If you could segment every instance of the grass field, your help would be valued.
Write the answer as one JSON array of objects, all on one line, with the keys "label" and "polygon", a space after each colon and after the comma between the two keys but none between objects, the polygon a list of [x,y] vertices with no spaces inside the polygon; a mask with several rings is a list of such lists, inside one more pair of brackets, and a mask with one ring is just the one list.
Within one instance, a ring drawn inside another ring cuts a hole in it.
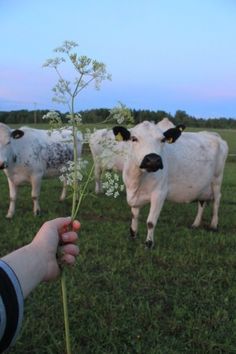
[{"label": "grass field", "polygon": [[[157,225],[155,235],[155,248],[151,251],[144,248],[148,207],[143,208],[140,220],[139,236],[134,242],[129,239],[130,210],[123,195],[114,200],[103,195],[98,197],[93,195],[94,185],[89,186],[91,194],[84,200],[79,216],[82,225],[79,242],[81,253],[76,265],[67,275],[70,320],[73,354],[110,354],[137,353],[141,354],[204,353],[236,353],[236,167],[235,160],[228,160],[225,170],[219,219],[219,230],[216,234],[207,230],[211,213],[210,206],[206,208],[203,228],[193,231],[189,227],[194,220],[197,204],[177,205],[166,201]],[[61,298],[60,281],[48,285],[42,284],[30,295],[25,304],[25,317],[22,331],[17,343],[9,352],[19,354],[64,354],[64,330]],[[70,214],[70,199],[59,204],[60,183],[57,179],[45,180],[42,186],[41,199],[42,216],[33,217],[30,196],[30,189],[27,185],[20,188],[15,218],[11,221],[4,219],[8,206],[8,190],[5,176],[1,172],[0,177],[1,192],[0,209],[1,255],[29,242],[42,223],[47,219]],[[235,131],[223,131],[224,136],[229,143],[231,153],[236,152],[235,141]]]}]

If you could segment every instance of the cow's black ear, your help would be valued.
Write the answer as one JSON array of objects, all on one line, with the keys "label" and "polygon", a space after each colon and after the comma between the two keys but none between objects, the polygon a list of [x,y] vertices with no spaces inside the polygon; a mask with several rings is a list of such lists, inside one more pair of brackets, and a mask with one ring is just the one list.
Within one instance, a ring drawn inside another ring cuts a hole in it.
[{"label": "cow's black ear", "polygon": [[115,136],[115,139],[118,141],[126,141],[130,140],[130,138],[131,134],[130,134],[129,130],[128,130],[124,127],[120,126],[116,126],[114,127],[113,128],[113,132]]},{"label": "cow's black ear", "polygon": [[183,124],[179,124],[179,126],[178,124],[176,128],[182,132],[183,132],[184,129],[185,131],[186,126]]},{"label": "cow's black ear", "polygon": [[166,142],[170,143],[174,143],[180,136],[182,132],[185,128],[185,126],[181,124],[181,125],[176,126],[175,128],[171,128],[166,131],[163,133],[164,137],[162,140],[162,142],[168,141]]},{"label": "cow's black ear", "polygon": [[13,139],[17,139],[21,138],[24,134],[25,133],[21,130],[17,129],[11,132],[11,136]]}]

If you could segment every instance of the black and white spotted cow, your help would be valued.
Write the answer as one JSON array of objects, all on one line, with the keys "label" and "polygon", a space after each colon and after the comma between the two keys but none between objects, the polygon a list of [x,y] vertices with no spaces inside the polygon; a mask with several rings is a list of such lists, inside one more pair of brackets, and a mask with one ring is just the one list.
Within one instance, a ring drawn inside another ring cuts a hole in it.
[{"label": "black and white spotted cow", "polygon": [[[0,169],[2,169],[7,177],[9,186],[10,204],[6,218],[12,218],[15,212],[15,206],[17,195],[17,189],[19,185],[25,182],[30,183],[32,187],[33,211],[36,216],[40,211],[39,199],[41,183],[43,177],[51,177],[60,175],[60,169],[67,162],[73,160],[73,153],[72,132],[71,128],[66,128],[62,130],[43,130],[24,127],[14,130],[0,122]],[[81,156],[82,144],[82,134],[78,131],[78,156]],[[64,199],[66,195],[66,183],[65,181],[61,195],[60,200]]]},{"label": "black and white spotted cow", "polygon": [[[213,214],[210,227],[215,230],[218,225],[218,212],[221,195],[221,187],[225,162],[228,151],[227,143],[216,133],[204,132],[193,133],[189,132],[184,132],[178,140],[180,134],[177,127],[168,126],[167,121],[159,126],[149,122],[145,121],[128,130],[123,127],[118,126],[113,128],[114,136],[123,136],[128,146],[127,150],[128,154],[123,167],[123,179],[126,187],[127,197],[127,201],[131,208],[132,214],[132,220],[130,230],[132,238],[137,235],[138,227],[138,219],[141,206],[150,203],[150,208],[147,220],[147,232],[146,243],[147,247],[152,247],[154,243],[154,230],[165,200],[168,200],[179,203],[188,203],[194,201],[198,201],[198,211],[192,226],[196,227],[200,226],[202,216],[206,201],[213,200]],[[162,129],[168,127],[167,131]],[[167,141],[175,143],[168,144]],[[174,134],[172,138],[170,133]]]}]

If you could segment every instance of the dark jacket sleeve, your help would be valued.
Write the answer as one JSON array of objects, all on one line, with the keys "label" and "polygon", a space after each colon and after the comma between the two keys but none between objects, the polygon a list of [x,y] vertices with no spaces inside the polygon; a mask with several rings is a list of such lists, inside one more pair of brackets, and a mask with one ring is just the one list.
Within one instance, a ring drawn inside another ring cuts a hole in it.
[{"label": "dark jacket sleeve", "polygon": [[10,345],[14,344],[17,336],[20,329],[23,317],[24,303],[22,291],[18,280],[14,272],[8,264],[1,260],[0,261],[0,353],[7,349]]}]

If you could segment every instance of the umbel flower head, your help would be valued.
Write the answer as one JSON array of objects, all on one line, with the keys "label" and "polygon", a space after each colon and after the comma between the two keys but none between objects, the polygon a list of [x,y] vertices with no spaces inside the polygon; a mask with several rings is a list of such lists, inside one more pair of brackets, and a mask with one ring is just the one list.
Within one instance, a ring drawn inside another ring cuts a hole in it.
[{"label": "umbel flower head", "polygon": [[76,174],[77,180],[81,182],[86,174],[86,173],[88,162],[89,161],[79,158],[76,164],[75,163],[74,161],[68,161],[60,170],[61,174],[59,178],[62,183],[67,182],[65,183],[69,186],[73,186],[74,184],[74,178],[75,174]]},{"label": "umbel flower head", "polygon": [[134,119],[130,109],[125,105],[121,102],[119,101],[116,107],[112,108],[109,112],[109,115],[104,122],[116,122],[119,124],[132,124],[134,123]]},{"label": "umbel flower head", "polygon": [[71,125],[76,125],[78,126],[82,124],[82,118],[80,113],[75,113],[74,115],[70,114],[68,114],[66,115],[66,119],[68,119],[68,124]]},{"label": "umbel flower head", "polygon": [[[58,78],[56,85],[52,89],[54,94],[53,101],[68,105],[70,113],[73,111],[74,103],[75,99],[80,92],[92,84],[94,85],[95,89],[99,90],[101,85],[104,80],[111,80],[111,75],[107,72],[105,64],[96,60],[90,58],[84,55],[80,55],[75,51],[79,45],[76,42],[67,40],[63,42],[62,46],[56,48],[54,51],[60,55],[60,57],[50,58],[44,63],[43,67],[47,67],[52,68],[56,71]],[[65,78],[65,68],[68,61],[72,66],[75,76],[73,80]]]},{"label": "umbel flower head", "polygon": [[106,172],[104,176],[105,180],[102,184],[103,189],[107,192],[104,193],[108,196],[112,196],[115,198],[117,198],[120,194],[120,192],[124,191],[124,184],[121,184],[120,181],[120,177],[117,173],[113,172]]}]

